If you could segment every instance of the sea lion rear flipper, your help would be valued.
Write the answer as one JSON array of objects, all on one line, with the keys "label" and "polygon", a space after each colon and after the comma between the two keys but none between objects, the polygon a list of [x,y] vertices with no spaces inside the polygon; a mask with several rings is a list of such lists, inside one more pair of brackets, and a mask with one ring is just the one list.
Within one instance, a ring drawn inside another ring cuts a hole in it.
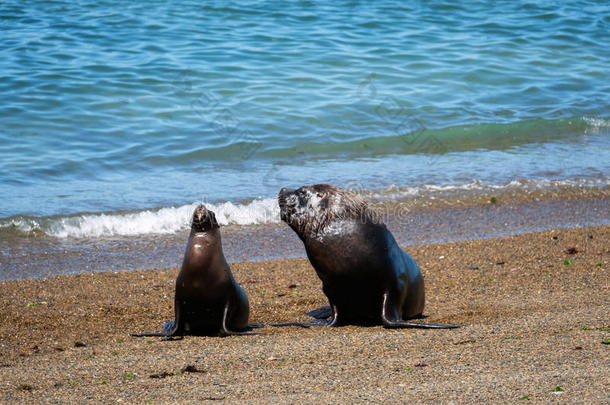
[{"label": "sea lion rear flipper", "polygon": [[415,328],[438,329],[451,329],[458,328],[461,326],[453,325],[447,325],[427,323],[411,322],[406,321],[397,319],[396,318],[392,319],[388,316],[388,312],[390,312],[388,308],[389,304],[389,293],[385,292],[383,296],[383,301],[381,315],[382,321],[384,327],[389,329],[408,328]]},{"label": "sea lion rear flipper", "polygon": [[323,306],[319,308],[318,308],[307,313],[307,315],[316,319],[326,319],[332,316],[332,310],[330,306]]},{"label": "sea lion rear flipper", "polygon": [[306,314],[316,319],[316,321],[310,323],[294,322],[284,322],[271,324],[271,326],[276,327],[297,326],[307,328],[314,326],[327,326],[331,322],[327,319],[332,315],[332,310],[330,306],[324,306],[306,313]]},{"label": "sea lion rear flipper", "polygon": [[[325,326],[338,326],[338,318],[339,318],[337,309],[335,305],[330,306],[324,306],[311,311],[306,314],[320,321],[324,321]],[[310,326],[318,326],[320,325],[315,323]],[[330,318],[330,320],[327,319]]]}]

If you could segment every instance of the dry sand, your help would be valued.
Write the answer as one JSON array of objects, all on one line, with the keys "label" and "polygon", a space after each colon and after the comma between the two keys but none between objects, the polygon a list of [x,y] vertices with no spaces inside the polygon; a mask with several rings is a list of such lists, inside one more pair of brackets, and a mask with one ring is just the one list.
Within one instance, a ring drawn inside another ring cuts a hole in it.
[{"label": "dry sand", "polygon": [[[610,226],[578,229],[567,229],[502,238],[408,247],[425,274],[427,291],[426,322],[464,324],[457,330],[386,330],[381,327],[264,328],[256,336],[192,337],[170,341],[159,338],[132,338],[127,332],[157,330],[173,316],[173,288],[178,269],[87,274],[0,283],[0,403],[158,403],[223,401],[231,403],[403,403],[610,403],[609,295],[610,291]],[[304,312],[326,303],[320,283],[306,259],[232,264],[233,273],[249,294],[252,322],[307,320]]]}]

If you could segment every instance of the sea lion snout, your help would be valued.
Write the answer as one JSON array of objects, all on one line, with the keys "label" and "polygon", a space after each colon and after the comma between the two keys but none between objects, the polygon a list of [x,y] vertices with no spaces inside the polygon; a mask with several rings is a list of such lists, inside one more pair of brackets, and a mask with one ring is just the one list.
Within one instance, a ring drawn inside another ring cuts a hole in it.
[{"label": "sea lion snout", "polygon": [[216,220],[214,212],[209,210],[201,203],[194,211],[191,225],[193,230],[201,232],[202,231],[207,231],[215,227],[218,227],[218,223]]},{"label": "sea lion snout", "polygon": [[278,195],[278,204],[280,208],[280,219],[286,222],[290,222],[290,217],[294,212],[297,204],[297,200],[295,194],[295,190],[287,188],[282,188]]},{"label": "sea lion snout", "polygon": [[207,217],[208,215],[208,211],[204,205],[199,205],[195,210],[193,216],[193,221],[199,222],[203,222]]},{"label": "sea lion snout", "polygon": [[283,188],[279,191],[278,198],[278,203],[281,209],[283,210],[289,205],[294,205],[294,201],[290,201],[294,199],[293,197],[295,193],[295,189]]},{"label": "sea lion snout", "polygon": [[285,201],[286,196],[292,193],[294,193],[295,190],[284,187],[284,188],[281,189],[278,195],[278,199],[280,200],[284,199]]}]

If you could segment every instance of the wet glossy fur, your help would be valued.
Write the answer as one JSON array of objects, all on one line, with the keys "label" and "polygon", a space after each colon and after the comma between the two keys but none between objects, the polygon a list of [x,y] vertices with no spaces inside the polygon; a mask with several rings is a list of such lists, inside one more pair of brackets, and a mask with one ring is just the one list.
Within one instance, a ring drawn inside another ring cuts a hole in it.
[{"label": "wet glossy fur", "polygon": [[333,326],[343,324],[382,324],[388,328],[450,328],[454,326],[408,322],[404,320],[421,316],[424,308],[425,295],[424,282],[421,272],[414,260],[398,246],[394,238],[375,212],[368,207],[367,203],[353,192],[330,185],[320,184],[311,186],[305,186],[295,190],[282,189],[278,197],[281,218],[290,225],[304,243],[308,257],[323,285],[323,290],[329,301],[331,319],[329,324]]},{"label": "wet glossy fur", "polygon": [[248,326],[249,304],[245,291],[234,279],[223,253],[219,226],[213,213],[201,205],[194,211],[191,229],[181,269],[176,280],[175,299],[175,320],[166,323],[163,332],[134,334],[132,336],[169,336],[221,334],[222,335],[238,334]]}]

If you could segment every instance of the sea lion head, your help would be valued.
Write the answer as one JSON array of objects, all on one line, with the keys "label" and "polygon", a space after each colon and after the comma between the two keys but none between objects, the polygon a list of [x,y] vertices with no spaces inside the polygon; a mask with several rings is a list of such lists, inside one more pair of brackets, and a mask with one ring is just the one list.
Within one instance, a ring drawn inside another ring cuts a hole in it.
[{"label": "sea lion head", "polygon": [[193,215],[191,225],[191,229],[196,232],[205,232],[215,228],[219,228],[219,225],[216,219],[213,211],[209,210],[202,204],[195,209]]},{"label": "sea lion head", "polygon": [[321,232],[334,221],[348,219],[367,221],[374,221],[376,217],[374,213],[363,199],[351,191],[327,184],[317,184],[309,186],[304,186],[295,190],[282,188],[278,196],[278,201],[280,208],[280,217],[285,222],[302,238],[313,236]]}]

